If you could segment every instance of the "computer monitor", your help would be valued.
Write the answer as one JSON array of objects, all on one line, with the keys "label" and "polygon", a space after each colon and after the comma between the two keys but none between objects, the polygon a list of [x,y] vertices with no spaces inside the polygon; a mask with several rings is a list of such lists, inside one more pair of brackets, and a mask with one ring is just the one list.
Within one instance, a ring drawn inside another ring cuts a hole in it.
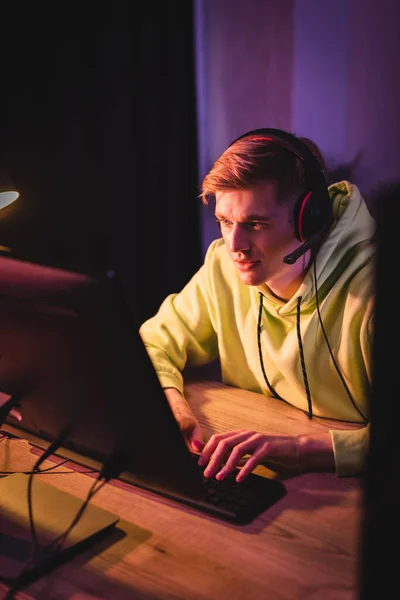
[{"label": "computer monitor", "polygon": [[96,276],[64,270],[3,256],[0,261],[0,391],[9,395],[18,403],[22,419],[19,423],[10,416],[5,422],[49,442],[59,439],[64,447],[98,461],[101,465],[108,464],[111,475],[116,478],[125,469],[136,475],[139,484],[143,473],[143,483],[166,491],[179,487],[183,493],[190,493],[198,482],[196,478],[181,478],[180,468],[191,461],[185,443],[141,341],[134,320],[119,294],[118,283],[114,274]]},{"label": "computer monitor", "polygon": [[115,274],[93,275],[68,271],[4,256],[0,260],[0,390],[17,403],[22,419],[19,423],[9,414],[6,424],[17,429],[21,436],[34,437],[49,444],[59,440],[60,450],[72,452],[75,459],[90,467],[95,460],[108,477],[123,479],[133,484],[186,503],[232,521],[245,523],[253,519],[286,493],[283,483],[254,474],[249,475],[249,484],[253,482],[254,498],[234,513],[224,511],[222,504],[213,506],[205,500],[204,478],[186,443],[170,408],[147,351],[140,336],[133,309],[127,304]]}]

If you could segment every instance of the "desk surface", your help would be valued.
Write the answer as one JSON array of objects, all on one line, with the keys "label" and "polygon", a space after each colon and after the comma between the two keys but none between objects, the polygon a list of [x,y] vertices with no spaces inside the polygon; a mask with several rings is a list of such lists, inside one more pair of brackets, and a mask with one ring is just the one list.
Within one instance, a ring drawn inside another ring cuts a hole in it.
[{"label": "desk surface", "polygon": [[[18,596],[22,599],[56,600],[156,600],[326,600],[357,600],[360,542],[362,531],[362,498],[361,481],[357,478],[339,478],[334,474],[306,474],[289,477],[285,482],[288,494],[254,522],[244,527],[230,525],[121,482],[106,484],[91,502],[120,515],[118,527],[121,534],[111,546],[105,540],[28,587]],[[328,430],[332,423],[318,418],[311,421],[301,412],[281,402],[254,393],[229,388],[213,381],[187,384],[187,398],[207,434],[240,427],[278,433]],[[37,451],[24,440],[7,440],[0,444],[1,471],[29,470],[37,459]],[[83,500],[93,481],[93,476],[74,470],[69,463],[58,466],[52,474],[37,476]],[[257,467],[257,473],[272,475],[265,467]],[[51,460],[45,466],[55,465]]]}]

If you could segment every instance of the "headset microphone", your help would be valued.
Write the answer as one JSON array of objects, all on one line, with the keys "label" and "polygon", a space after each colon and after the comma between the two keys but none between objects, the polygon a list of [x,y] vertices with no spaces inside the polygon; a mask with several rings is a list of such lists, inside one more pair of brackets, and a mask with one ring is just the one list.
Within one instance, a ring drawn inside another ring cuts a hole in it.
[{"label": "headset microphone", "polygon": [[301,139],[294,135],[279,129],[261,128],[247,132],[232,142],[231,145],[243,138],[252,138],[272,142],[286,149],[298,158],[302,162],[304,179],[304,191],[300,194],[293,207],[293,220],[296,238],[303,244],[293,252],[283,257],[283,262],[287,264],[293,264],[306,252],[318,243],[328,232],[334,221],[333,209],[325,175],[324,166],[311,148]]},{"label": "headset microphone", "polygon": [[[302,243],[296,250],[283,257],[283,262],[292,265],[311,248],[314,253],[334,223],[334,212],[323,165],[310,147],[299,138],[294,135],[279,129],[261,128],[249,131],[234,140],[231,145],[243,138],[251,138],[276,143],[294,154],[303,163],[304,191],[297,199],[293,208],[293,220],[296,238]],[[316,272],[316,264],[314,259],[313,268],[317,312],[321,327],[333,364],[350,400],[366,424],[368,421],[358,408],[355,402],[336,361],[325,332],[319,308],[317,277]],[[257,326],[258,346],[261,369],[266,383],[273,397],[284,400],[272,387],[265,372],[262,355],[261,338],[263,307],[263,296],[260,292],[260,301],[259,316]],[[308,416],[312,418],[312,409],[311,398],[307,384],[306,391],[309,408]],[[302,362],[303,374],[306,378],[305,364],[302,350],[299,355]]]},{"label": "headset microphone", "polygon": [[317,243],[323,236],[326,232],[326,227],[325,230],[321,231],[307,239],[301,246],[294,251],[287,255],[282,258],[284,263],[292,265],[303,255],[311,248],[317,244]]}]

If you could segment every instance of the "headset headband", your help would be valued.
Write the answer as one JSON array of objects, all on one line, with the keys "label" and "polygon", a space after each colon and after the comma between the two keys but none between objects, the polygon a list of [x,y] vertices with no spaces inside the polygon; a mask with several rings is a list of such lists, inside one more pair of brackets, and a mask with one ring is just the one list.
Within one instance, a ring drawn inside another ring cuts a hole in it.
[{"label": "headset headband", "polygon": [[303,243],[301,247],[291,254],[284,257],[283,261],[292,264],[306,251],[317,243],[333,224],[333,210],[323,166],[314,153],[305,143],[294,135],[283,130],[272,128],[258,128],[250,131],[236,138],[229,146],[244,138],[250,138],[270,141],[285,148],[302,161],[305,185],[305,192],[297,200],[294,206],[293,217],[295,228],[296,237]]},{"label": "headset headband", "polygon": [[296,155],[302,161],[304,168],[304,174],[308,190],[313,192],[316,187],[319,191],[323,188],[327,188],[327,184],[324,169],[317,157],[311,149],[295,135],[283,130],[274,128],[259,128],[247,132],[236,138],[230,145],[231,146],[243,138],[252,138],[274,142]]}]

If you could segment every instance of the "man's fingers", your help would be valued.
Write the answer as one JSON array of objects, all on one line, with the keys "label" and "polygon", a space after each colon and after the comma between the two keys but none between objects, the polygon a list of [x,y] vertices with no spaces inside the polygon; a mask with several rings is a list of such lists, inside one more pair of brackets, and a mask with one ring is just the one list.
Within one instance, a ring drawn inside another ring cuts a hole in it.
[{"label": "man's fingers", "polygon": [[256,453],[250,457],[247,461],[245,465],[241,468],[236,478],[236,481],[240,482],[244,480],[260,463],[262,459],[262,456],[257,455],[257,453]]},{"label": "man's fingers", "polygon": [[201,459],[199,464],[203,465],[207,463],[218,447],[219,448],[227,447],[226,444],[228,442],[232,448],[237,441],[240,441],[242,437],[245,432],[241,429],[228,432],[217,434],[212,435],[206,444],[202,453]]},{"label": "man's fingers", "polygon": [[205,446],[205,442],[203,440],[203,433],[200,426],[193,416],[190,415],[180,419],[179,424],[189,450],[193,452],[200,452],[203,448]]},{"label": "man's fingers", "polygon": [[21,421],[22,419],[22,417],[19,411],[15,409],[11,409],[9,415],[16,419],[16,420]]},{"label": "man's fingers", "polygon": [[[240,442],[243,442],[250,433],[240,429],[240,432],[233,435],[231,434],[219,440],[215,448],[215,444],[211,445],[211,449],[207,449],[208,443],[202,454],[202,462],[199,464],[205,464],[209,460],[207,467],[204,471],[204,475],[207,477],[211,477],[217,473],[222,465],[228,458],[235,446],[241,446]],[[243,451],[239,450],[234,456],[234,466],[236,466],[241,458],[248,452],[244,450]],[[228,468],[225,471],[233,470]],[[212,453],[210,457],[210,452]]]}]

